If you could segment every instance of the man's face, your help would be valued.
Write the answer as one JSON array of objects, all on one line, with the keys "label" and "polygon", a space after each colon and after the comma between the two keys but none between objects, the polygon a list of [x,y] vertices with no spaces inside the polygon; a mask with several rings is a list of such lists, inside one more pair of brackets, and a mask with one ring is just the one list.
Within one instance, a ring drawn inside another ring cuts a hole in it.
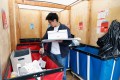
[{"label": "man's face", "polygon": [[56,27],[57,23],[57,22],[54,18],[53,22],[52,20],[48,20],[48,22],[52,27]]}]

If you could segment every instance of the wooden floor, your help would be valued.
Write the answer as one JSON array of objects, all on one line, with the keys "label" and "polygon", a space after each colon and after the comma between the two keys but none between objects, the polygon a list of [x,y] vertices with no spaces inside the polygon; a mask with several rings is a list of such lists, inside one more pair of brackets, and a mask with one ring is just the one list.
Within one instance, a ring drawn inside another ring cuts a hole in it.
[{"label": "wooden floor", "polygon": [[67,80],[81,80],[79,79],[75,76],[73,78],[73,74],[69,71],[68,70],[66,76],[67,74]]}]

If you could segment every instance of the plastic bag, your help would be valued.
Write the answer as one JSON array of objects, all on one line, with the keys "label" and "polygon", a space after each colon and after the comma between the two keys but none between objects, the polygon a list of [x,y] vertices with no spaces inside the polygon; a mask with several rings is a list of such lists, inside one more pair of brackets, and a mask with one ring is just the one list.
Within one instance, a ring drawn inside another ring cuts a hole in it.
[{"label": "plastic bag", "polygon": [[111,56],[116,56],[120,54],[119,50],[120,52],[120,22],[119,22],[115,20],[113,21],[112,22],[108,31],[104,36],[98,39],[97,44],[100,48],[99,55],[102,56],[106,57]]}]

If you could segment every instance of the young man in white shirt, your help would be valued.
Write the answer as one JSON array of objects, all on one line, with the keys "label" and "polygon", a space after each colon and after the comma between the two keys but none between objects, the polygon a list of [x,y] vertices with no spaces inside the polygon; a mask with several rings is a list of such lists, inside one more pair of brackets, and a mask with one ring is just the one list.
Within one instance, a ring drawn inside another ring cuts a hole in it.
[{"label": "young man in white shirt", "polygon": [[[65,67],[66,63],[66,60],[69,53],[69,47],[68,47],[71,43],[71,41],[64,40],[62,41],[57,41],[51,42],[46,45],[48,45],[47,50],[48,54],[49,52],[51,56],[57,61],[61,64],[63,65],[64,69],[64,73],[63,80],[66,80],[66,65]],[[68,38],[71,38],[71,34],[69,28],[63,24],[62,25],[59,21],[59,18],[57,14],[55,13],[49,13],[46,18],[47,21],[48,19],[48,24],[49,22],[50,26],[47,30],[44,36],[43,39],[48,39],[48,33],[47,32],[50,31],[66,30],[67,30],[68,36]]]}]

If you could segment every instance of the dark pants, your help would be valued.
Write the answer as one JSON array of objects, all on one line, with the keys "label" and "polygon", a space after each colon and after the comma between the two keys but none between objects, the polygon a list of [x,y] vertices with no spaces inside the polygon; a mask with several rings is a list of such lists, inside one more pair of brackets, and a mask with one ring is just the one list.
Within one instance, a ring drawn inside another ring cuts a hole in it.
[{"label": "dark pants", "polygon": [[62,65],[63,65],[64,69],[64,73],[63,80],[66,80],[66,63],[67,57],[63,58],[62,59],[61,54],[56,55],[51,53],[51,57],[57,61]]}]

